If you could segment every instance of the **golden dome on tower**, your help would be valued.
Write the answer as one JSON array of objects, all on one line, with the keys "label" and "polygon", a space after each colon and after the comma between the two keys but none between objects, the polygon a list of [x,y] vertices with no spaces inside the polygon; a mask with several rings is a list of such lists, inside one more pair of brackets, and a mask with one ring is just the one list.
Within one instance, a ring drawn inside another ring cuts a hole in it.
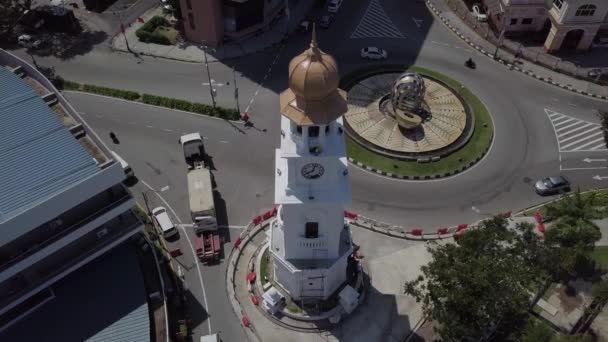
[{"label": "golden dome on tower", "polygon": [[289,64],[289,89],[283,92],[280,98],[281,112],[299,125],[326,124],[336,119],[346,112],[346,93],[339,88],[339,77],[337,65],[335,59],[318,48],[316,38],[316,29],[313,25],[313,34],[310,48],[292,59]]}]

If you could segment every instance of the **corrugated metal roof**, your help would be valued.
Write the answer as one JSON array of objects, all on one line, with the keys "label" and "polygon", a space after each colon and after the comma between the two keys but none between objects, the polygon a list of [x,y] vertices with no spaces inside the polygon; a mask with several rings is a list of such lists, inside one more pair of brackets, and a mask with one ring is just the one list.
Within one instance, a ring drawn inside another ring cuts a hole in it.
[{"label": "corrugated metal roof", "polygon": [[57,116],[25,81],[5,68],[0,67],[0,223],[46,200],[55,194],[100,171],[92,156],[78,143]]},{"label": "corrugated metal roof", "polygon": [[146,302],[140,306],[93,336],[84,341],[91,342],[148,342],[150,339],[150,325],[148,304]]}]

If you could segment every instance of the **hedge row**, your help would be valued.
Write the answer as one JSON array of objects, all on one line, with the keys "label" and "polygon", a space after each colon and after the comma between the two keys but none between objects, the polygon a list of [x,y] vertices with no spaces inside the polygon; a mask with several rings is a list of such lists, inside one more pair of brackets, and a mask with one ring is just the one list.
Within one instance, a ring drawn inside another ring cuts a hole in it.
[{"label": "hedge row", "polygon": [[137,100],[144,103],[169,108],[192,112],[209,116],[217,117],[228,120],[240,120],[240,113],[234,109],[219,107],[215,107],[205,104],[172,98],[147,94],[140,95],[138,92],[118,89],[87,84],[83,85],[79,83],[62,79],[57,77],[60,81],[55,83],[59,89],[68,90],[74,90],[87,92],[130,100]]},{"label": "hedge row", "polygon": [[214,107],[206,104],[196,103],[178,99],[166,97],[147,94],[143,94],[142,101],[143,103],[165,107],[175,109],[192,112],[205,115],[218,117],[223,119],[232,120],[237,120],[240,118],[240,114],[234,109],[230,109],[219,107]]},{"label": "hedge row", "polygon": [[109,96],[119,98],[130,100],[136,100],[140,98],[140,94],[138,92],[111,88],[93,85],[85,84],[82,90],[86,92]]}]

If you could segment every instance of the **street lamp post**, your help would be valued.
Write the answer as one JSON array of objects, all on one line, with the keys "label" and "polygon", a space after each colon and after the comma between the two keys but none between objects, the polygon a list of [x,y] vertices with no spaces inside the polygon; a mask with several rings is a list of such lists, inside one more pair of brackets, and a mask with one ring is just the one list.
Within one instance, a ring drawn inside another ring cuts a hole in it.
[{"label": "street lamp post", "polygon": [[[126,34],[124,24],[122,20],[122,16],[119,11],[118,17],[120,22],[120,28],[124,38],[127,50],[132,53],[132,51],[130,48]],[[113,14],[116,14],[116,12],[113,12]]]},{"label": "street lamp post", "polygon": [[202,44],[202,48],[204,56],[204,61],[208,77],[211,97],[213,106],[215,109],[216,105],[215,97],[212,80],[211,78],[207,57],[207,48],[206,41],[203,40]]},{"label": "street lamp post", "polygon": [[506,28],[506,19],[507,15],[499,1],[499,4],[501,9],[502,19],[502,23],[501,32],[497,43],[495,52],[494,53],[493,58],[496,59],[498,58],[498,52],[504,38],[504,36]]},{"label": "street lamp post", "polygon": [[236,73],[234,67],[232,69],[233,74],[234,92],[235,101],[236,105],[236,109],[239,114],[240,114],[240,109],[238,95],[238,89],[236,77]]}]

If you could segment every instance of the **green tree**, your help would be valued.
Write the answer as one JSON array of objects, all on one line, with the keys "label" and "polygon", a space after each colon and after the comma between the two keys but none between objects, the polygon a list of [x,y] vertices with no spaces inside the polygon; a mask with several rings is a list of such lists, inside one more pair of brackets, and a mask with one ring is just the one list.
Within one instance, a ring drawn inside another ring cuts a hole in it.
[{"label": "green tree", "polygon": [[543,324],[534,318],[530,318],[527,322],[523,332],[521,342],[550,342],[554,334],[553,330],[545,324]]},{"label": "green tree", "polygon": [[607,148],[608,146],[608,111],[599,111],[598,114],[599,118],[600,118],[603,135],[606,146]]},{"label": "green tree", "polygon": [[478,229],[467,232],[454,243],[442,245],[434,244],[428,247],[433,259],[430,263],[422,267],[422,274],[418,279],[406,283],[404,292],[415,297],[417,301],[422,302],[424,314],[438,323],[436,331],[444,341],[487,338],[490,334],[494,340],[505,340],[525,321],[531,298],[526,287],[547,277],[542,270],[545,262],[549,260],[546,249],[530,224],[519,224],[515,230],[508,230],[506,219],[495,218],[482,223]]},{"label": "green tree", "polygon": [[551,342],[592,342],[594,341],[593,337],[592,337],[588,335],[568,335],[558,334],[560,335],[555,335],[551,340]]},{"label": "green tree", "polygon": [[592,294],[594,298],[595,299],[603,303],[604,303],[608,302],[608,280],[603,280],[593,285],[592,290]]},{"label": "green tree", "polygon": [[20,18],[21,18],[25,11],[29,9],[31,5],[31,0],[2,0],[0,3],[0,35],[6,33],[10,33]]},{"label": "green tree", "polygon": [[601,233],[592,220],[602,217],[603,211],[597,208],[595,192],[583,195],[578,191],[571,195],[565,196],[554,204],[547,206],[547,215],[556,220],[546,232],[546,244],[551,247],[553,256],[556,262],[552,264],[551,270],[555,276],[566,283],[571,279],[593,270],[593,264],[590,254],[595,242],[600,239]]}]

